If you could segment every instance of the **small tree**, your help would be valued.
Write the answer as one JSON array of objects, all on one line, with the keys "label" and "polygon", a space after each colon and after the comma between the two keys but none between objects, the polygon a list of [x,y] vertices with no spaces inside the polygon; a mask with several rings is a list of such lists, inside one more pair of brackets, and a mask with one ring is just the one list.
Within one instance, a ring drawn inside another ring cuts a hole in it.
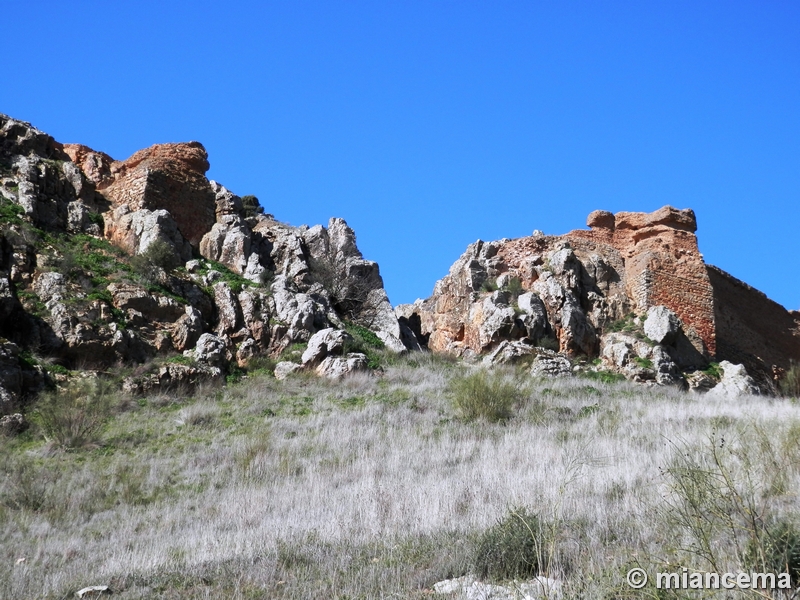
[{"label": "small tree", "polygon": [[259,199],[253,195],[246,195],[241,197],[243,211],[245,218],[249,218],[254,217],[259,214],[264,214],[264,210],[260,203]]}]

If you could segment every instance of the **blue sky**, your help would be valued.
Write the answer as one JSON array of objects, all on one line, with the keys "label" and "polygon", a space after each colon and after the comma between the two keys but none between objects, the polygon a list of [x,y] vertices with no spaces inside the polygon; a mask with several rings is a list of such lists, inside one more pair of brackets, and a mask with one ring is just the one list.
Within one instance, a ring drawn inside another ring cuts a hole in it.
[{"label": "blue sky", "polygon": [[179,2],[30,2],[4,5],[0,111],[31,122],[63,142],[81,142],[121,159],[152,143],[199,140],[207,147],[212,165],[208,175],[241,195],[254,193],[275,217],[295,225],[324,223],[332,216],[344,217],[355,230],[362,253],[378,262],[393,304],[425,297],[471,241],[528,236],[534,228],[556,234],[585,226],[585,217],[593,209],[651,211],[668,204],[697,211],[700,247],[704,257],[792,310],[800,308],[797,231],[800,220],[800,8],[797,2],[611,2],[393,2],[389,1]]}]

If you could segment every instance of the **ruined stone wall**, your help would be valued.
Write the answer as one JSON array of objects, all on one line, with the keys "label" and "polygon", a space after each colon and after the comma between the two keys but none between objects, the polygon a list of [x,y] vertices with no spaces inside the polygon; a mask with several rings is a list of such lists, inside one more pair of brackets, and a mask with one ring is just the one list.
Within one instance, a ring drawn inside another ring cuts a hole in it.
[{"label": "ruined stone wall", "polygon": [[792,360],[800,363],[800,314],[788,311],[761,292],[716,267],[708,266],[707,270],[713,289],[717,344],[717,359],[743,364],[751,370],[771,371],[772,365],[788,369]]},{"label": "ruined stone wall", "polygon": [[665,305],[680,317],[698,351],[712,357],[716,351],[713,292],[703,259],[697,247],[695,214],[690,209],[680,210],[668,206],[651,213],[620,212],[615,215],[604,211],[596,211],[590,214],[587,223],[592,229],[588,231],[578,230],[569,233],[566,237],[576,240],[589,240],[610,245],[623,257],[627,295],[634,303],[637,310],[642,312],[655,305]]},{"label": "ruined stone wall", "polygon": [[127,203],[133,211],[144,209],[154,210],[166,209],[175,221],[181,234],[194,248],[198,247],[202,238],[212,227],[216,221],[216,211],[215,194],[205,174],[209,167],[206,150],[197,142],[156,145],[136,153],[125,161],[116,162],[111,165],[112,182],[104,184],[102,193],[115,207]]}]

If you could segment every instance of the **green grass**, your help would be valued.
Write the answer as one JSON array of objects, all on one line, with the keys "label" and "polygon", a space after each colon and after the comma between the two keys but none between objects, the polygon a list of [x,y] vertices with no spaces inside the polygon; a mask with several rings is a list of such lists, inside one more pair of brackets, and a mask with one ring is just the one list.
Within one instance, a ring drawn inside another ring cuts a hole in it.
[{"label": "green grass", "polygon": [[[225,282],[234,293],[237,294],[247,287],[258,287],[257,284],[235,273],[224,265],[215,261],[203,260],[199,269],[198,273],[205,276],[211,270],[215,270],[221,274],[221,281]],[[209,292],[213,297],[213,289]]]},{"label": "green grass", "polygon": [[385,347],[383,341],[373,332],[367,328],[350,322],[345,322],[345,330],[354,340],[345,344],[344,353],[357,352],[365,354],[368,362],[368,368],[373,370],[381,368],[388,359],[385,353],[381,352]]},{"label": "green grass", "polygon": [[610,371],[604,370],[595,371],[591,370],[581,371],[581,376],[586,378],[608,384],[611,383],[618,383],[626,380],[624,375]]}]

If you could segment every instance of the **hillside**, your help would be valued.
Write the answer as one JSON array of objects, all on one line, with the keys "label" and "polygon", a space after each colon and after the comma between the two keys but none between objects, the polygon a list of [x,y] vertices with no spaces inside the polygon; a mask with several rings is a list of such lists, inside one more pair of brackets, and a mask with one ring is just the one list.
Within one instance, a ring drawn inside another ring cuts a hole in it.
[{"label": "hillside", "polygon": [[361,256],[353,230],[340,218],[312,227],[282,224],[252,196],[239,196],[206,177],[209,156],[199,142],[155,145],[121,161],[82,145],[60,143],[28,124],[0,115],[0,537],[0,598],[62,599],[71,597],[287,599],[449,598],[453,600],[663,597],[652,581],[636,590],[625,581],[629,570],[662,571],[786,573],[794,590],[800,581],[800,423],[799,316],[703,260],[697,249],[695,213],[668,207],[650,214],[593,212],[587,230],[471,244],[425,301],[392,308],[377,264]]}]

